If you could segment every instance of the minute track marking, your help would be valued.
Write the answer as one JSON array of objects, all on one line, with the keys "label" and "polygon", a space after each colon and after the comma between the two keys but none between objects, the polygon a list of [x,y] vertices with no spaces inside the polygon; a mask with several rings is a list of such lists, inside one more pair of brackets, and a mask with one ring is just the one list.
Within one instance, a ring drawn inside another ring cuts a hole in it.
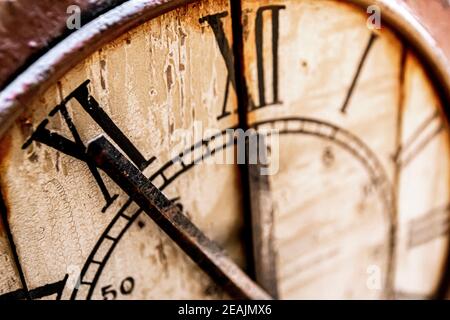
[{"label": "minute track marking", "polygon": [[182,213],[178,207],[171,201],[157,188],[127,159],[104,137],[101,136],[89,143],[87,152],[88,156],[143,209],[146,214],[156,222],[179,247],[189,255],[191,259],[195,262],[233,297],[242,299],[263,300],[272,299],[269,295],[246,275],[225,253],[215,242],[211,240],[202,232],[186,217]]}]

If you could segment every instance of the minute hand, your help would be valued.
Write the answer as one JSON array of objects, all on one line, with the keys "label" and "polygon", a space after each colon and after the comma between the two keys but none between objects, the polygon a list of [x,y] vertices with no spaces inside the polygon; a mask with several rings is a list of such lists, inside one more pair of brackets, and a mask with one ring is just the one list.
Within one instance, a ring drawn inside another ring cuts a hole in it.
[{"label": "minute hand", "polygon": [[100,168],[132,198],[182,250],[209,275],[231,295],[236,298],[261,300],[271,298],[267,293],[247,276],[225,253],[215,242],[211,240],[203,233],[157,188],[125,156],[110,143],[105,137],[101,136],[90,143],[87,150],[88,156],[92,158],[96,164]]}]

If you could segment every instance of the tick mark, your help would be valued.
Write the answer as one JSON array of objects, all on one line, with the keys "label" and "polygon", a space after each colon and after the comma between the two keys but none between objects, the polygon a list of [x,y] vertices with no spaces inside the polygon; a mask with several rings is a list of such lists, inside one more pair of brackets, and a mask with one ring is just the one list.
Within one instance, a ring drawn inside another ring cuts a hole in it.
[{"label": "tick mark", "polygon": [[348,91],[344,102],[341,108],[341,113],[345,114],[352,95],[355,88],[361,72],[370,50],[373,45],[374,41],[376,40],[377,36],[375,33],[371,33],[371,35],[367,45],[360,61],[352,82],[350,87]]},{"label": "tick mark", "polygon": [[324,166],[328,168],[332,166],[335,160],[335,157],[333,151],[330,147],[326,147],[323,153],[322,158],[322,159]]}]

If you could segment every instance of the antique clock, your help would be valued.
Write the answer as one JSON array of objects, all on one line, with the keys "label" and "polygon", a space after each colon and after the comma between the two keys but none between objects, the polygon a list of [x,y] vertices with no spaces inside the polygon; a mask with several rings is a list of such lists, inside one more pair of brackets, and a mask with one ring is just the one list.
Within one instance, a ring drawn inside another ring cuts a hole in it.
[{"label": "antique clock", "polygon": [[[396,1],[274,0],[183,0],[140,1],[131,0],[105,6],[93,19],[54,41],[26,67],[21,68],[0,92],[0,186],[2,195],[0,229],[0,299],[301,299],[305,298],[370,299],[443,298],[448,290],[450,183],[449,106],[450,70],[448,60],[421,24]],[[256,141],[256,161],[252,162],[251,143]]]}]

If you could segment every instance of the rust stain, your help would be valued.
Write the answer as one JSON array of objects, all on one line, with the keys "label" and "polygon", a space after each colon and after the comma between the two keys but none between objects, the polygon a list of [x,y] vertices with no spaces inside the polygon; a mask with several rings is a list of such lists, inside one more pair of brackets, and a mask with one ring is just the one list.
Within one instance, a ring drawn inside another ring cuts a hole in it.
[{"label": "rust stain", "polygon": [[172,88],[174,84],[174,82],[172,72],[172,66],[169,64],[167,67],[165,72],[166,74],[167,87],[170,92]]},{"label": "rust stain", "polygon": [[10,150],[12,145],[12,139],[10,135],[8,134],[7,133],[0,141],[0,166],[3,170],[5,164],[9,157]]},{"label": "rust stain", "polygon": [[[103,90],[106,90],[106,83],[105,79],[104,74],[106,70],[106,60],[102,58],[100,60],[100,76],[101,86]],[[99,51],[99,53],[100,55],[102,51]]]},{"label": "rust stain", "polygon": [[33,131],[32,118],[33,117],[29,116],[21,115],[16,121],[17,125],[18,124],[23,138],[26,139],[31,135]]},{"label": "rust stain", "polygon": [[[4,185],[3,176],[6,169],[12,145],[12,140],[11,136],[7,133],[0,141],[0,197],[1,197],[0,201],[3,201],[5,208],[0,208],[1,211],[5,209],[5,213],[6,219],[9,219],[9,212],[10,212],[8,204],[8,199],[7,190]],[[0,215],[0,237],[4,237],[4,223],[1,217],[4,215]]]},{"label": "rust stain", "polygon": [[5,210],[5,216],[2,212],[0,215],[0,238],[4,238],[7,236],[5,232],[5,224],[4,217],[8,220],[9,220],[9,215],[10,211],[9,206],[7,200],[8,198],[6,189],[3,187],[3,183],[1,181],[0,183],[2,186],[0,189],[0,201],[3,201],[5,207],[0,209],[1,210]]},{"label": "rust stain", "polygon": [[[33,131],[33,127],[32,116],[23,114],[16,121],[16,123],[20,130],[23,142],[24,141],[25,141],[32,135]],[[32,162],[37,162],[38,160],[38,156],[36,152],[35,153],[34,148],[30,148],[31,152],[28,156],[28,160]]]},{"label": "rust stain", "polygon": [[4,225],[2,217],[0,215],[0,239],[5,238],[6,236],[5,232],[4,231]]}]

